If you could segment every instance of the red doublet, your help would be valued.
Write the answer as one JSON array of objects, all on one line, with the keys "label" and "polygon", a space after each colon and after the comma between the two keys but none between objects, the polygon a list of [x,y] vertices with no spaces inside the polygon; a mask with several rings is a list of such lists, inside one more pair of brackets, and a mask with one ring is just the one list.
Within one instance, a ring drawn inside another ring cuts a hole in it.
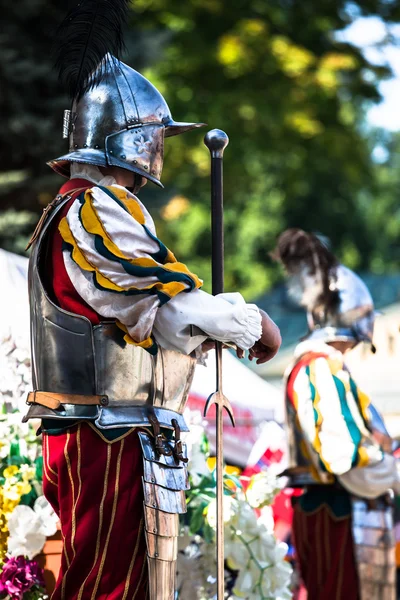
[{"label": "red doublet", "polygon": [[62,247],[63,243],[62,237],[58,230],[58,226],[63,217],[65,217],[77,196],[82,192],[82,188],[91,188],[95,184],[83,179],[72,179],[65,183],[61,188],[59,193],[64,194],[69,192],[78,188],[78,192],[72,193],[72,198],[61,210],[51,225],[47,269],[50,279],[50,283],[57,305],[70,312],[87,317],[93,325],[99,324],[101,318],[79,295],[75,289],[68,275],[64,264]]},{"label": "red doublet", "polygon": [[[111,442],[89,424],[81,423],[58,435],[43,434],[44,475],[44,493],[60,518],[64,545],[61,568],[52,600],[147,600],[147,573],[146,550],[143,526],[142,454],[137,434],[134,430]],[[58,229],[59,222],[67,213],[72,203],[83,188],[93,187],[93,183],[80,179],[74,179],[67,182],[60,190],[61,194],[80,188],[53,221],[49,234],[46,272],[48,276],[46,286],[55,302],[63,309],[87,317],[94,326],[102,319],[77,293],[67,273],[64,263],[62,249],[62,239]]]}]

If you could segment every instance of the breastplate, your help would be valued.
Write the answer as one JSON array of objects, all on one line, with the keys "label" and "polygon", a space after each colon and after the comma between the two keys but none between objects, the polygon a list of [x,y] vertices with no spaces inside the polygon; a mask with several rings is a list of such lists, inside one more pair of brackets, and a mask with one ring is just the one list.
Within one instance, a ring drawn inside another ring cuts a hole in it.
[{"label": "breastplate", "polygon": [[47,236],[51,222],[68,199],[65,199],[51,215],[32,249],[29,268],[29,289],[31,320],[31,340],[34,389],[47,392],[84,395],[101,394],[108,397],[107,407],[63,405],[62,409],[55,411],[35,404],[29,409],[28,418],[86,419],[95,420],[99,427],[107,428],[147,424],[147,410],[149,406],[154,407],[161,425],[169,427],[173,418],[177,418],[182,430],[187,430],[182,417],[193,377],[196,362],[194,358],[175,351],[160,349],[155,357],[140,347],[128,344],[123,339],[123,332],[112,322],[103,322],[95,326],[85,317],[63,310],[52,301],[49,291],[45,287],[43,274],[46,262]]}]

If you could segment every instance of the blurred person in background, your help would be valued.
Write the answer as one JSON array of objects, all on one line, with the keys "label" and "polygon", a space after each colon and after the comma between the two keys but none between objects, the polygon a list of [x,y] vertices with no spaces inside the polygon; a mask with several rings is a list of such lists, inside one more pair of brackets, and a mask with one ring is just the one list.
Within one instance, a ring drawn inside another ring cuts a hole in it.
[{"label": "blurred person in background", "polygon": [[338,262],[319,237],[297,229],[288,229],[279,237],[274,257],[282,263],[289,277],[289,291],[292,297],[307,310],[309,333],[296,347],[293,361],[286,373],[286,406],[289,449],[288,487],[303,489],[303,493],[294,499],[293,533],[299,569],[310,600],[394,600],[396,596],[395,585],[395,548],[390,490],[400,492],[400,462],[391,455],[391,441],[379,414],[354,380],[345,363],[345,354],[363,341],[375,351],[372,341],[375,315],[373,301],[368,289],[357,275]]},{"label": "blurred person in background", "polygon": [[136,195],[148,181],[161,186],[164,139],[197,128],[203,124],[175,122],[163,97],[149,81],[114,56],[121,49],[121,30],[128,2],[84,1],[70,12],[57,33],[59,73],[73,96],[72,109],[64,114],[64,136],[69,138],[69,152],[48,164],[67,179],[53,202],[46,208],[31,241],[29,288],[31,311],[34,390],[28,397],[30,408],[26,418],[42,418],[45,494],[60,517],[64,546],[61,569],[52,600],[79,600],[87,598],[171,600],[174,596],[179,514],[186,511],[185,491],[188,485],[186,452],[179,435],[188,428],[182,416],[198,356],[206,339],[234,343],[241,353],[246,350],[260,363],[271,359],[280,347],[280,334],[275,324],[253,304],[247,304],[239,293],[212,296],[200,290],[203,282],[173,255],[158,238],[152,217]]}]

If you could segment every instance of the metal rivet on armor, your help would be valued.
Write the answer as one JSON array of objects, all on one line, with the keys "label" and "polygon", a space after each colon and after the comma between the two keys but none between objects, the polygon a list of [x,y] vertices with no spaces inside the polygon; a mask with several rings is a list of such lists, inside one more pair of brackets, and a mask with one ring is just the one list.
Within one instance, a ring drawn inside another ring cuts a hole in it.
[{"label": "metal rivet on armor", "polygon": [[156,483],[154,482],[156,481],[154,477],[152,477],[151,480],[152,483]]},{"label": "metal rivet on armor", "polygon": [[74,147],[77,148],[78,148],[78,144],[75,144]]},{"label": "metal rivet on armor", "polygon": [[144,169],[147,170],[148,168],[148,166],[146,165],[144,165]]},{"label": "metal rivet on armor", "polygon": [[121,157],[121,159],[124,159],[122,160],[126,159],[126,155],[124,154],[122,154]]},{"label": "metal rivet on armor", "polygon": [[98,149],[99,147],[99,145],[95,145],[95,149]]},{"label": "metal rivet on armor", "polygon": [[137,164],[137,160],[135,158],[133,161],[134,164]]},{"label": "metal rivet on armor", "polygon": [[155,528],[153,528],[153,533],[157,533],[157,529]]},{"label": "metal rivet on armor", "polygon": [[155,503],[153,503],[153,507],[155,507],[156,509],[157,505],[156,503]]},{"label": "metal rivet on armor", "polygon": [[113,154],[113,151],[111,150],[108,152],[111,154]]},{"label": "metal rivet on armor", "polygon": [[82,146],[85,148],[87,148],[87,144],[86,143]]},{"label": "metal rivet on armor", "polygon": [[102,397],[100,400],[100,404],[103,406],[107,406],[109,403],[109,401],[107,397]]},{"label": "metal rivet on armor", "polygon": [[155,552],[154,555],[155,558],[158,558],[159,554],[160,553]]}]

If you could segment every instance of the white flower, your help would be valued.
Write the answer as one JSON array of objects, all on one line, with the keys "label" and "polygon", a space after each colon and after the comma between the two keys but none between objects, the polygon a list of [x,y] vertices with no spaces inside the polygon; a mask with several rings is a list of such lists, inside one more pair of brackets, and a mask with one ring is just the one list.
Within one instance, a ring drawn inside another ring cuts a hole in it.
[{"label": "white flower", "polygon": [[0,370],[0,399],[7,405],[8,410],[20,408],[20,404],[25,401],[26,395],[31,388],[30,359],[30,352],[28,347],[18,339],[14,339],[10,336],[0,340],[0,364],[5,367]]},{"label": "white flower", "polygon": [[268,532],[273,533],[275,524],[274,520],[273,511],[271,506],[266,506],[261,509],[261,515],[258,519],[258,524],[264,526]]},{"label": "white flower", "polygon": [[250,505],[254,508],[260,508],[272,504],[273,501],[276,495],[280,490],[281,486],[277,478],[272,474],[267,471],[264,471],[252,476],[246,492],[246,497]]},{"label": "white flower", "polygon": [[190,425],[190,431],[188,434],[184,434],[184,440],[187,446],[189,461],[188,468],[190,473],[193,486],[195,487],[199,485],[203,476],[210,475],[210,471],[207,465],[206,456],[202,450],[202,446],[204,442],[204,428],[203,423],[204,421],[199,411],[191,411],[187,408],[185,411],[185,419]]},{"label": "white flower", "polygon": [[8,524],[10,535],[8,539],[8,553],[12,556],[27,556],[30,560],[41,551],[46,540],[46,536],[42,530],[42,522],[40,518],[30,507],[22,505],[18,505],[14,510],[9,519]]},{"label": "white flower", "polygon": [[[232,520],[237,513],[239,507],[238,502],[233,496],[224,495],[223,502],[223,511],[224,523],[227,523]],[[213,499],[209,504],[207,508],[206,520],[210,526],[214,529],[216,529],[216,522],[217,518],[216,514],[217,506],[216,499]]]},{"label": "white flower", "polygon": [[199,485],[202,478],[204,476],[210,475],[210,471],[207,465],[206,457],[202,451],[201,452],[200,442],[192,444],[189,455],[190,459],[188,466],[192,480],[193,485],[195,486]]},{"label": "white flower", "polygon": [[52,507],[45,497],[42,495],[36,499],[34,506],[34,512],[38,515],[42,522],[42,530],[44,534],[48,537],[54,535],[57,530],[57,526],[59,519]]},{"label": "white flower", "polygon": [[41,496],[36,501],[33,509],[28,506],[22,505],[18,505],[11,514],[8,521],[9,536],[8,541],[8,553],[12,556],[27,556],[30,560],[40,553],[48,536],[52,535],[56,532],[58,519],[45,498]]},{"label": "white flower", "polygon": [[255,588],[259,577],[259,573],[256,573],[251,570],[246,569],[242,569],[239,574],[235,584],[234,593],[240,598],[244,598],[248,599],[257,598],[254,594]]}]

